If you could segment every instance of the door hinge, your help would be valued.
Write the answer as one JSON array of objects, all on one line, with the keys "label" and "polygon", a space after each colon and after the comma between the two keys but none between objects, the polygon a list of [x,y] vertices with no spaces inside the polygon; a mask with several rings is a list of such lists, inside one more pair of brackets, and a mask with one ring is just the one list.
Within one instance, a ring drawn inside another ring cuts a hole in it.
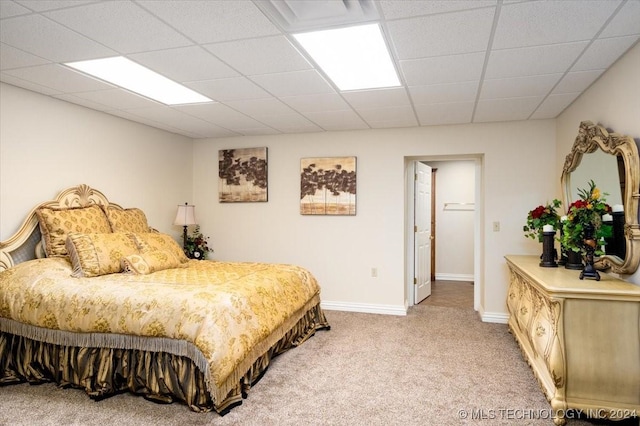
[{"label": "door hinge", "polygon": [[414,284],[417,284],[417,279],[415,276],[413,280]]},{"label": "door hinge", "polygon": [[418,229],[417,225],[414,225],[414,233],[418,231]]},{"label": "door hinge", "polygon": [[414,175],[414,181],[417,181],[418,179],[418,175],[416,172]]}]

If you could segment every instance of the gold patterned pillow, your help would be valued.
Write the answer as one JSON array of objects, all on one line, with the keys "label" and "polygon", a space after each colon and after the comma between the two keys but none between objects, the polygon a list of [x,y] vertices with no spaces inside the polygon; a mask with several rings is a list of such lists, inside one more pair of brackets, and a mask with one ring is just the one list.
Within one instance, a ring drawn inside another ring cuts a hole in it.
[{"label": "gold patterned pillow", "polygon": [[170,235],[161,233],[136,233],[134,236],[138,246],[139,251],[142,253],[158,250],[162,251],[165,250],[171,252],[181,263],[185,263],[189,260],[186,256],[183,250],[174,239]]},{"label": "gold patterned pillow", "polygon": [[74,233],[70,233],[67,238],[66,242],[66,246],[73,269],[72,277],[91,277],[121,272],[121,259],[126,256],[138,253],[138,248],[132,233],[94,233],[90,234]]},{"label": "gold patterned pillow", "polygon": [[101,207],[97,205],[91,205],[86,207],[59,208],[47,207],[42,207],[36,210],[37,215],[47,257],[63,257],[67,256],[67,251],[65,245],[68,234],[73,232],[78,233],[111,233],[111,228],[107,218]]},{"label": "gold patterned pillow", "polygon": [[122,209],[112,206],[107,206],[104,210],[110,224],[112,232],[148,233],[150,230],[145,213],[140,209],[136,208]]},{"label": "gold patterned pillow", "polygon": [[174,254],[172,251],[166,250],[151,250],[146,253],[134,254],[121,258],[121,267],[124,272],[143,275],[166,269],[187,267],[187,263],[182,263]]}]

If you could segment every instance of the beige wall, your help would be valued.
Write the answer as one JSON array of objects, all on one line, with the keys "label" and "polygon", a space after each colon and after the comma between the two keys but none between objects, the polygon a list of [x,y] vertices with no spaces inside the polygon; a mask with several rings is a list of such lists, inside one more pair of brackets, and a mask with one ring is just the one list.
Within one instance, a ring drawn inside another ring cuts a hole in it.
[{"label": "beige wall", "polygon": [[[551,120],[537,121],[324,133],[199,140],[194,142],[194,197],[203,231],[211,237],[216,259],[295,263],[309,268],[322,284],[324,301],[342,308],[379,311],[403,309],[406,302],[405,250],[406,244],[405,157],[430,158],[440,156],[479,155],[483,157],[482,199],[477,201],[483,210],[480,275],[483,289],[481,313],[487,318],[504,319],[508,273],[503,257],[507,253],[540,253],[539,244],[523,238],[522,227],[528,210],[548,200],[557,188],[555,166],[555,122]],[[306,156],[357,156],[357,215],[352,217],[301,216],[299,212],[300,160]],[[269,168],[269,203],[219,204],[217,197],[217,161],[219,149],[255,147],[268,146]],[[501,222],[501,232],[493,232],[491,225],[495,221]],[[371,278],[371,267],[378,268],[378,278]]]},{"label": "beige wall", "polygon": [[[640,44],[636,44],[631,50],[616,63],[604,74],[564,112],[556,119],[557,125],[557,146],[556,165],[558,188],[556,193],[561,194],[559,183],[565,157],[570,151],[576,137],[580,122],[588,120],[601,125],[618,133],[629,135],[638,142],[640,141]],[[627,280],[640,284],[640,271],[633,276]]]},{"label": "beige wall", "polygon": [[[480,312],[486,320],[506,319],[504,303],[508,276],[504,254],[540,253],[539,244],[523,237],[522,226],[528,210],[560,194],[559,181],[564,158],[572,144],[580,121],[591,120],[639,139],[640,135],[640,46],[636,46],[556,120],[449,126],[200,140],[196,141],[0,83],[0,239],[6,239],[16,231],[25,215],[36,203],[54,197],[61,189],[86,182],[124,206],[143,207],[153,226],[177,236],[181,231],[171,225],[177,203],[188,201],[197,204],[197,213],[204,232],[211,237],[215,259],[297,263],[309,268],[321,281],[324,301],[349,309],[391,311],[403,309],[407,299],[407,204],[404,197],[407,159],[433,159],[450,156],[481,157],[482,175],[477,205],[480,210],[480,249],[476,272],[480,282]],[[358,211],[355,217],[312,217],[299,215],[299,164],[302,157],[355,155],[358,159]],[[217,200],[217,157],[219,149],[265,146],[269,147],[269,203],[220,204]],[[500,221],[501,232],[492,232],[492,222]],[[370,277],[371,267],[378,268],[378,278]]]},{"label": "beige wall", "polygon": [[190,200],[192,192],[192,139],[183,137],[5,84],[0,83],[0,240],[6,239],[16,232],[28,212],[37,204],[55,197],[62,189],[84,183],[102,191],[109,199],[125,207],[139,207],[144,209],[152,226],[177,236],[181,231],[172,226],[177,204]]},{"label": "beige wall", "polygon": [[473,280],[474,272],[474,231],[475,213],[474,206],[466,206],[446,205],[450,203],[475,203],[475,162],[471,160],[451,160],[449,161],[429,161],[425,163],[437,170],[435,186],[435,223],[436,227],[435,242],[435,272],[437,280]]}]

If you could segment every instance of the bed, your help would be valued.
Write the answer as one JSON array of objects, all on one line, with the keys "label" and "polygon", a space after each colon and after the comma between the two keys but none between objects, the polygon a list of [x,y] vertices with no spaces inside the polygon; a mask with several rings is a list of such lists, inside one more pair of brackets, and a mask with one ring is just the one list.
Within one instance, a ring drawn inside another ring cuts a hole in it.
[{"label": "bed", "polygon": [[330,328],[320,305],[320,287],[310,272],[301,267],[293,265],[187,259],[179,245],[172,238],[149,227],[144,212],[136,208],[125,209],[107,199],[101,192],[85,184],[62,191],[54,200],[42,203],[32,209],[16,234],[0,244],[0,386],[26,382],[34,383],[54,382],[61,386],[84,389],[90,397],[98,400],[122,392],[130,392],[161,403],[181,401],[197,412],[215,411],[222,415],[241,403],[250,389],[264,374],[272,358],[303,343],[318,330]]}]

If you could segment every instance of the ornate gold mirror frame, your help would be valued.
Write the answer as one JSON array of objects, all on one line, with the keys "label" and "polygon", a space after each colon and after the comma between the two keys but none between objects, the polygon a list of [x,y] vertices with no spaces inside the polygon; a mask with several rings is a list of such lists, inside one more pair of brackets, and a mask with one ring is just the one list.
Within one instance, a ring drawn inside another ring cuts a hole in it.
[{"label": "ornate gold mirror frame", "polygon": [[625,219],[624,232],[626,243],[626,255],[624,260],[617,256],[607,255],[600,256],[595,263],[595,267],[599,269],[611,268],[613,272],[621,274],[632,274],[637,270],[640,262],[640,226],[638,222],[638,201],[640,197],[640,163],[637,145],[631,137],[608,132],[604,127],[596,125],[589,121],[583,121],[580,125],[578,134],[571,151],[566,157],[561,178],[561,183],[564,193],[564,204],[567,208],[574,200],[571,199],[571,174],[578,166],[582,160],[583,154],[592,153],[599,149],[609,154],[623,158],[625,173],[625,188],[622,197],[624,205],[624,215]]}]

